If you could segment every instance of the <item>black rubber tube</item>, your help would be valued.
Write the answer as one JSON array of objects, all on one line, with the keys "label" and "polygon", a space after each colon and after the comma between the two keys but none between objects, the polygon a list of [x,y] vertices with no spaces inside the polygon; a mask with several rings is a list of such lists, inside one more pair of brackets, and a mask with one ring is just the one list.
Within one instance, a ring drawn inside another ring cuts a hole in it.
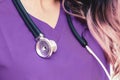
[{"label": "black rubber tube", "polygon": [[[72,22],[71,17],[70,15],[66,13],[66,17],[67,17],[68,24],[73,34],[78,41],[82,46],[83,47],[85,48],[88,44],[84,37],[82,35],[82,38],[76,30]],[[70,10],[66,3],[65,2],[65,7],[67,11],[71,11]]]},{"label": "black rubber tube", "polygon": [[12,0],[14,5],[19,13],[24,22],[32,34],[33,34],[34,38],[37,38],[38,37],[40,33],[42,33],[35,24],[32,20],[27,12],[20,1],[21,0]]}]

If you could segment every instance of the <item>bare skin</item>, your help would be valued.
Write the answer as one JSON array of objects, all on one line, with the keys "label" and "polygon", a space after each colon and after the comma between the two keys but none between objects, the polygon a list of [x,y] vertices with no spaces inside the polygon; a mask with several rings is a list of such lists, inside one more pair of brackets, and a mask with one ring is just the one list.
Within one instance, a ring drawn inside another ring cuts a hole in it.
[{"label": "bare skin", "polygon": [[48,26],[49,24],[51,28],[52,27],[54,29],[57,23],[59,17],[60,9],[60,1],[59,0],[55,1],[57,0],[21,0],[22,3],[25,8],[29,14],[30,14],[36,18],[48,24]]}]

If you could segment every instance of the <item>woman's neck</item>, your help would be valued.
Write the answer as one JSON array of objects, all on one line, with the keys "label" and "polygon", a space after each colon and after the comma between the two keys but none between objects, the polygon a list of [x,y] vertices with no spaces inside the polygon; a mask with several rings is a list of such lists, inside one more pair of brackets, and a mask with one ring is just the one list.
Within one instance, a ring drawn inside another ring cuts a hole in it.
[{"label": "woman's neck", "polygon": [[60,0],[20,0],[26,9],[29,9],[27,8],[31,6],[32,7],[42,8],[39,10],[43,10],[43,12],[45,8],[45,10],[49,10],[49,8],[52,8],[58,5],[59,1]]},{"label": "woman's neck", "polygon": [[28,13],[37,18],[40,20],[41,20],[47,23],[54,28],[57,22],[59,16],[60,6],[60,1],[58,0],[21,0],[21,1],[23,5],[27,11]]}]

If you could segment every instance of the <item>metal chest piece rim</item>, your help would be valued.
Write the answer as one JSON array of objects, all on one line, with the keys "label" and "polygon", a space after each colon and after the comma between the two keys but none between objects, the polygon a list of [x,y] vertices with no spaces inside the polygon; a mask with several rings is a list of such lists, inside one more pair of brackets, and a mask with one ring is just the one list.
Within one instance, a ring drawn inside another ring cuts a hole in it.
[{"label": "metal chest piece rim", "polygon": [[57,50],[57,45],[55,41],[54,40],[50,40],[46,38],[42,35],[41,35],[35,40],[37,40],[36,47],[36,51],[38,55],[39,56],[43,58],[50,58],[54,52],[55,53]]}]

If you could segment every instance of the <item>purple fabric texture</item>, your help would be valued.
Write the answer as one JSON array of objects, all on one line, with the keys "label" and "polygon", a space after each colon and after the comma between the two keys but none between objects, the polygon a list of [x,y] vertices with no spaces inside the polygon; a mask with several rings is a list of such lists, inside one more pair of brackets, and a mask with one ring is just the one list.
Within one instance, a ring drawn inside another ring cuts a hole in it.
[{"label": "purple fabric texture", "polygon": [[[65,13],[61,6],[59,18],[57,23],[55,29],[52,29],[48,24],[44,22],[39,20],[32,16],[31,17],[40,30],[44,33],[47,38],[50,39],[55,40],[58,46],[58,49],[56,53],[54,53],[52,57],[48,59],[44,59],[39,57],[36,53],[35,48],[35,40],[33,36],[26,26],[16,10],[12,2],[12,0],[4,0],[0,1],[0,80],[108,80],[106,75],[101,67],[95,59],[83,48],[75,38],[69,28],[66,18]],[[93,50],[96,54],[102,61],[108,70],[109,70],[109,66],[106,61],[103,50],[100,47],[96,41],[92,36],[89,31],[86,31],[85,35],[84,35],[89,45]],[[81,23],[74,18],[72,18],[75,27],[78,31],[80,35],[84,31],[85,27],[85,26],[81,24]]]}]

